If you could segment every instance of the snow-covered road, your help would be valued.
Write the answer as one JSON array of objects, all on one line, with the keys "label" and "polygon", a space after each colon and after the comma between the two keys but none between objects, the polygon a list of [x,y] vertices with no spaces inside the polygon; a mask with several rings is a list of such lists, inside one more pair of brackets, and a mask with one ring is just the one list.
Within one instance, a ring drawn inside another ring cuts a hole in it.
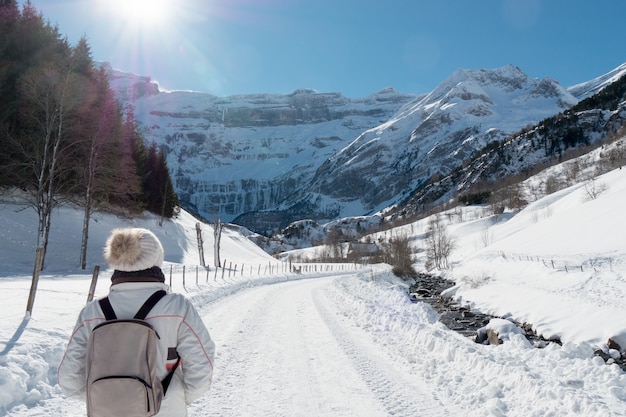
[{"label": "snow-covered road", "polygon": [[342,313],[335,302],[326,296],[325,290],[335,278],[331,277],[279,283],[245,290],[207,305],[201,311],[217,345],[216,368],[213,386],[209,395],[192,407],[190,416],[409,416],[439,416],[460,415],[450,410],[453,405],[441,403],[420,379],[390,361],[368,334]]},{"label": "snow-covered road", "polygon": [[[626,376],[617,366],[607,366],[600,358],[594,357],[590,346],[567,344],[534,350],[522,335],[511,335],[506,343],[497,347],[479,345],[444,326],[429,305],[409,302],[404,282],[383,271],[362,270],[331,277],[295,275],[252,280],[235,278],[223,283],[215,281],[177,288],[189,297],[202,315],[217,345],[216,368],[212,390],[190,407],[190,417],[329,416],[405,417],[468,416],[476,417],[625,416]],[[60,416],[75,417],[84,415],[83,401],[65,398],[56,383],[56,371],[77,313],[85,301],[85,290],[89,285],[89,276],[46,278],[40,281],[38,303],[33,318],[19,326],[24,299],[14,295],[28,293],[29,281],[21,277],[1,280],[3,326],[0,332],[0,340],[7,341],[0,356],[0,414],[13,417]],[[102,284],[95,295],[102,296],[108,289]]]}]

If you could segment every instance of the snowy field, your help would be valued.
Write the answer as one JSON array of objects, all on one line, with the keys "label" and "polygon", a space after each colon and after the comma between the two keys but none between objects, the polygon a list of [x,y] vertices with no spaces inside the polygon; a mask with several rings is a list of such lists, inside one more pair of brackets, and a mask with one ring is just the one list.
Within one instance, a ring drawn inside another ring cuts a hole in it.
[{"label": "snowy field", "polygon": [[[610,337],[626,348],[626,223],[622,215],[626,204],[626,169],[612,171],[596,180],[606,188],[595,200],[588,200],[582,183],[533,202],[520,212],[493,217],[478,207],[452,212],[446,218],[457,244],[447,276],[458,283],[450,292],[472,307],[488,313],[531,323],[544,337],[560,336],[564,346],[552,344],[543,349],[533,348],[522,335],[507,333],[503,346],[482,346],[442,326],[430,306],[411,302],[405,293],[407,284],[393,277],[385,266],[328,270],[327,266],[301,274],[288,274],[286,267],[234,232],[224,229],[221,258],[240,266],[238,274],[213,273],[213,234],[210,225],[203,225],[205,259],[211,270],[195,273],[199,258],[194,219],[186,213],[160,227],[155,217],[129,221],[99,214],[91,224],[87,271],[78,268],[82,214],[67,207],[55,212],[50,246],[31,317],[25,316],[36,243],[36,216],[4,195],[0,210],[0,416],[84,416],[84,404],[65,399],[58,388],[56,370],[78,312],[86,302],[94,264],[102,265],[101,250],[111,228],[129,224],[152,229],[162,241],[166,251],[164,271],[168,280],[171,269],[173,290],[187,295],[198,309],[217,344],[215,379],[210,392],[190,408],[190,416],[626,416],[626,374],[617,365],[607,365],[592,352],[605,347]],[[422,249],[426,222],[421,221],[393,233],[410,233],[416,249]],[[110,272],[102,266],[95,297],[107,294]],[[187,273],[184,287],[182,281],[183,265]],[[416,266],[424,265],[421,251]]]}]

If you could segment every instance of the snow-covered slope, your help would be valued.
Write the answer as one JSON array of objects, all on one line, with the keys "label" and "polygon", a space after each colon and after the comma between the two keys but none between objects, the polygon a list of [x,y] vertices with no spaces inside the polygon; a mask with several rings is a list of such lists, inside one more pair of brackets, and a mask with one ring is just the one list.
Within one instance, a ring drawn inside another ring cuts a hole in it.
[{"label": "snow-covered slope", "polygon": [[[117,217],[111,214],[97,212],[93,214],[90,224],[87,257],[87,265],[91,268],[95,265],[103,265],[103,248],[108,235],[113,228],[130,226],[145,227],[153,231],[164,243],[166,266],[183,264],[196,265],[200,263],[197,237],[195,228],[198,221],[182,209],[180,215],[172,221],[166,221],[160,226],[160,217],[147,213],[143,216],[130,219]],[[33,209],[24,204],[18,194],[9,194],[5,193],[0,196],[0,277],[21,274],[32,269],[37,243],[37,228],[32,226],[36,220],[36,215]],[[69,206],[63,206],[53,211],[50,242],[47,252],[44,274],[82,274],[86,271],[79,269],[83,221],[81,209]],[[229,258],[233,260],[232,254],[238,254],[249,264],[265,264],[274,259],[235,229],[228,226],[223,228],[221,243],[222,260]],[[204,245],[205,265],[213,267],[214,239],[213,228],[203,223],[202,234]]]},{"label": "snow-covered slope", "polygon": [[576,97],[577,99],[582,100],[597,93],[598,92],[608,85],[616,81],[626,74],[626,62],[613,70],[592,80],[572,86],[567,89],[569,93]]}]

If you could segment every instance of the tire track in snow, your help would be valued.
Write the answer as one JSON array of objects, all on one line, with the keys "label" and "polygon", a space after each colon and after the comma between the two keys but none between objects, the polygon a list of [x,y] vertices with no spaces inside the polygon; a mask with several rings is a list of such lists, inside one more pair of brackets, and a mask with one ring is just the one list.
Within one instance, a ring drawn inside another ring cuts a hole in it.
[{"label": "tire track in snow", "polygon": [[[209,324],[212,337],[216,343],[216,353],[213,385],[208,395],[208,401],[203,401],[197,406],[191,407],[190,416],[218,416],[265,415],[261,410],[247,410],[244,396],[253,394],[259,390],[249,386],[253,380],[259,380],[255,376],[254,364],[260,354],[259,346],[249,342],[266,328],[264,315],[259,313],[270,300],[270,295],[266,294],[262,297],[246,297],[247,291],[243,291],[226,298],[225,308],[212,309],[212,314],[204,314],[205,323]],[[213,307],[219,307],[223,305],[218,301]],[[261,382],[267,387],[267,381]]]},{"label": "tire track in snow", "polygon": [[315,292],[314,297],[316,307],[339,343],[353,362],[365,382],[390,416],[446,416],[453,415],[442,402],[438,400],[436,395],[427,391],[426,385],[411,378],[406,372],[397,369],[389,359],[380,354],[379,347],[361,330],[342,322],[336,313],[330,311],[328,299],[322,294]]},{"label": "tire track in snow", "polygon": [[[209,394],[190,408],[190,416],[330,416],[342,416],[385,415],[380,412],[372,414],[367,412],[377,409],[368,388],[363,384],[351,363],[325,326],[311,300],[309,288],[324,285],[324,278],[269,285],[239,292],[202,308],[203,316],[216,343],[216,367],[213,386]],[[337,380],[338,374],[343,380]]]}]

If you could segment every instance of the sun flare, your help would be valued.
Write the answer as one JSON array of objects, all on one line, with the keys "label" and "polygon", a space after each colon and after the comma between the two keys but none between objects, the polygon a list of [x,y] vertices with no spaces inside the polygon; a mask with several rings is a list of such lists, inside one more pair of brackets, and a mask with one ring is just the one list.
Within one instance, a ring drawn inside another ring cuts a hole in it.
[{"label": "sun flare", "polygon": [[171,11],[170,7],[172,0],[113,0],[108,2],[110,8],[121,18],[131,23],[143,26],[160,24],[167,20]]}]

